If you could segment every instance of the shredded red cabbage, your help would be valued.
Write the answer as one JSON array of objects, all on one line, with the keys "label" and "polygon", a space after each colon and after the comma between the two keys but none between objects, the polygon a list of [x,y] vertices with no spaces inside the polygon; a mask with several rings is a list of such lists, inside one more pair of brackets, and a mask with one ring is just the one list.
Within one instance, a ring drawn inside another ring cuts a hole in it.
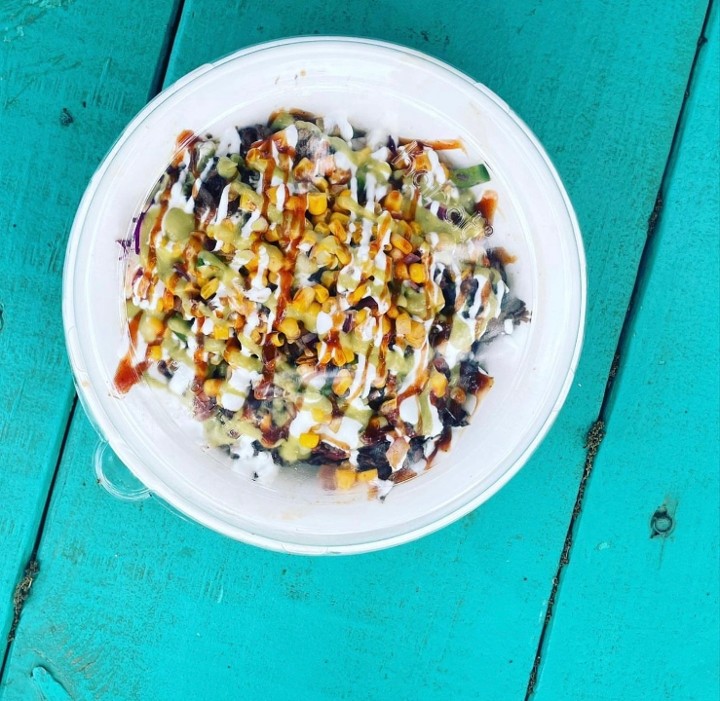
[{"label": "shredded red cabbage", "polygon": [[140,232],[141,228],[146,212],[142,212],[138,217],[135,225],[133,237],[135,253],[139,255],[140,251]]}]

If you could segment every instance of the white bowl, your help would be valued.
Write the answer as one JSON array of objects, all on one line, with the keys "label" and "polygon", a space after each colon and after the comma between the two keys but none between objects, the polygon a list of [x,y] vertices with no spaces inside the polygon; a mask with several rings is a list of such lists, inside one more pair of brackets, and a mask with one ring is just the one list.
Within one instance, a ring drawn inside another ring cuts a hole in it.
[{"label": "white bowl", "polygon": [[[537,139],[507,105],[486,88],[434,58],[391,44],[361,39],[320,37],[293,39],[256,46],[197,69],[157,96],[127,127],[93,177],[78,210],[70,237],[64,269],[63,316],[68,350],[80,398],[91,419],[119,457],[151,491],[194,520],[231,537],[268,548],[298,553],[357,553],[403,543],[451,523],[490,497],[520,469],[549,429],[571,385],[581,346],[585,309],[585,259],[578,224],[562,183]],[[413,480],[395,487],[384,502],[369,499],[362,489],[332,492],[321,489],[317,480],[287,468],[273,485],[263,485],[230,468],[229,459],[203,446],[200,427],[164,394],[139,385],[123,398],[113,388],[114,371],[127,343],[122,281],[124,266],[117,240],[126,238],[132,217],[140,210],[151,186],[167,165],[176,135],[184,129],[220,134],[225,127],[263,121],[279,107],[296,107],[324,115],[341,113],[357,126],[418,138],[462,138],[467,152],[461,161],[488,163],[500,200],[493,241],[519,256],[509,270],[512,288],[532,310],[532,322],[492,344],[484,362],[496,383],[448,454],[441,454],[432,468]]]}]

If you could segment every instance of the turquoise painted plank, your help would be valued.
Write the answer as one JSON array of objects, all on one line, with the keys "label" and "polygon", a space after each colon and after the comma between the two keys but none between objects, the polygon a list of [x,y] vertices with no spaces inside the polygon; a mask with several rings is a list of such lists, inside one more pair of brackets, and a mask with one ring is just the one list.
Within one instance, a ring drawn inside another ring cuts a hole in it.
[{"label": "turquoise painted plank", "polygon": [[[2,651],[12,617],[12,592],[30,556],[71,405],[73,389],[64,347],[60,309],[61,272],[66,239],[77,204],[92,172],[123,126],[147,99],[173,7],[172,0],[136,3],[133,15],[85,0],[76,2],[0,2],[0,223],[3,251],[0,261],[0,356],[3,365],[0,386],[0,638]],[[156,31],[145,36],[136,29],[139,15]]]},{"label": "turquoise painted plank", "polygon": [[[6,674],[3,701],[24,699],[34,692],[33,671],[40,667],[74,698],[283,698],[290,689],[307,698],[397,697],[510,699],[523,698],[584,459],[584,436],[597,414],[681,102],[705,7],[700,2],[670,9],[645,2],[577,5],[557,2],[455,4],[452,14],[437,4],[417,2],[380,10],[365,4],[332,7],[314,0],[276,13],[242,3],[187,2],[169,66],[171,79],[203,62],[255,41],[304,32],[359,33],[403,42],[449,60],[497,90],[531,123],[558,164],[576,204],[586,237],[591,279],[587,348],[568,405],[537,455],[511,484],[482,508],[441,533],[392,551],[336,560],[303,559],[264,552],[231,542],[171,515],[154,501],[131,505],[112,501],[94,486],[91,469],[94,436],[83,416],[75,417],[40,551],[41,571],[24,611]],[[598,180],[611,167],[612,187]]]},{"label": "turquoise painted plank", "polygon": [[[444,531],[394,550],[345,558],[306,558],[278,554],[235,543],[180,518],[154,500],[131,504],[109,498],[95,483],[91,469],[94,433],[81,413],[73,423],[40,555],[41,570],[22,616],[1,697],[3,701],[26,701],[36,691],[32,671],[42,666],[75,701],[155,699],[286,699],[292,689],[300,699],[356,699],[360,689],[365,699],[410,698],[412,688],[420,699],[467,698],[473,688],[484,690],[483,699],[521,699],[542,610],[541,591],[547,582],[538,579],[532,563],[541,558],[545,541],[540,528],[528,528],[522,513],[529,508],[524,491],[508,487],[511,505],[498,499]],[[531,514],[541,522],[540,510],[530,507]],[[509,513],[519,524],[504,520]]]},{"label": "turquoise painted plank", "polygon": [[[717,4],[707,32],[709,43],[702,49],[691,91],[677,157],[672,167],[663,210],[640,291],[609,414],[608,431],[592,473],[570,562],[562,581],[537,689],[537,701],[654,699],[706,701],[720,698],[720,510],[720,445],[719,327],[716,303],[720,300],[718,238],[720,227],[720,166],[718,150],[720,127],[720,34]],[[695,290],[688,298],[688,284]]]}]

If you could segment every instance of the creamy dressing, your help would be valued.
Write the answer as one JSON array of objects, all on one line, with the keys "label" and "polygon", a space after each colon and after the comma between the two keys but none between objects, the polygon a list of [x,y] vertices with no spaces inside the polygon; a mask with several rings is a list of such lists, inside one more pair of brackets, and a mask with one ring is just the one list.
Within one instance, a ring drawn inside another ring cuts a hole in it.
[{"label": "creamy dressing", "polygon": [[241,144],[240,136],[236,128],[230,127],[223,132],[221,136],[216,150],[215,155],[219,157],[228,155],[239,152]]},{"label": "creamy dressing", "polygon": [[402,420],[414,426],[418,423],[420,415],[418,399],[415,395],[411,395],[402,401],[402,402],[399,406],[399,415]]},{"label": "creamy dressing", "polygon": [[252,231],[252,227],[255,222],[261,217],[261,212],[258,208],[251,213],[249,218],[246,222],[241,229],[241,236],[244,238],[248,238]]},{"label": "creamy dressing", "polygon": [[277,186],[276,193],[276,208],[281,212],[284,210],[284,206],[286,199],[287,188],[285,184],[281,184]]},{"label": "creamy dressing", "polygon": [[331,133],[337,129],[341,137],[348,142],[353,138],[354,131],[352,126],[349,122],[346,117],[336,114],[329,114],[324,117],[324,128],[327,133]]},{"label": "creamy dressing", "polygon": [[364,426],[361,422],[343,415],[338,428],[335,432],[328,427],[322,430],[322,438],[327,442],[346,450],[350,450],[359,448],[361,444],[360,437]]},{"label": "creamy dressing", "polygon": [[318,314],[316,322],[316,331],[319,336],[326,336],[333,327],[333,321],[331,316],[328,313],[320,311]]},{"label": "creamy dressing", "polygon": [[254,442],[251,437],[242,435],[230,448],[230,453],[238,459],[234,462],[232,466],[235,471],[245,474],[249,468],[252,472],[253,478],[262,483],[270,483],[276,477],[279,467],[274,463],[270,454],[265,452],[259,452],[256,456],[253,444]]},{"label": "creamy dressing", "polygon": [[303,434],[308,432],[316,426],[316,422],[311,411],[305,409],[301,409],[290,424],[289,431],[289,435],[295,438],[299,438]]},{"label": "creamy dressing", "polygon": [[194,372],[191,368],[184,364],[179,364],[177,369],[173,376],[170,380],[168,384],[170,391],[177,395],[183,395],[194,378]]},{"label": "creamy dressing", "polygon": [[433,150],[428,150],[427,153],[431,166],[431,170],[430,172],[432,176],[433,184],[442,185],[448,180],[444,170],[440,164],[437,152]]},{"label": "creamy dressing", "polygon": [[219,224],[226,219],[228,212],[230,186],[228,183],[224,188],[221,194],[220,201],[215,216],[213,220],[213,224]]},{"label": "creamy dressing", "polygon": [[284,133],[286,143],[290,148],[294,149],[297,147],[298,137],[299,136],[297,128],[294,123],[283,130],[283,135]]}]

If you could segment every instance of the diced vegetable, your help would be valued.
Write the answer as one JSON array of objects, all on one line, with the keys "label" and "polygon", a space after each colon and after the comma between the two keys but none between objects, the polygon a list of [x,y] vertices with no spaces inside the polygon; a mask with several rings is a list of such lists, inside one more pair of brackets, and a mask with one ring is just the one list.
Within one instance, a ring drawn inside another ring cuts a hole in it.
[{"label": "diced vegetable", "polygon": [[451,171],[451,179],[459,188],[464,189],[490,181],[490,175],[485,165],[481,163],[476,165],[464,168],[455,169]]}]

